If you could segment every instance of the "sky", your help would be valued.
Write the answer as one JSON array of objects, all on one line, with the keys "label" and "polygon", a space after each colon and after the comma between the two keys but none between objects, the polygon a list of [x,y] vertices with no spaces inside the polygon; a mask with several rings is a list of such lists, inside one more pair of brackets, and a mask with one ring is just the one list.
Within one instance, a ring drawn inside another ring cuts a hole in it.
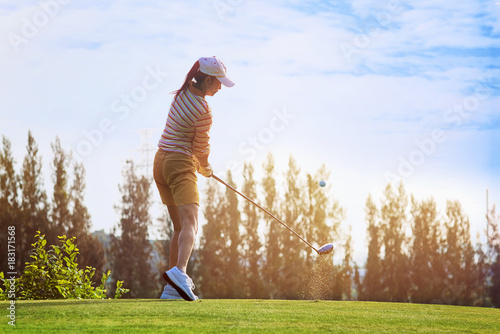
[{"label": "sky", "polygon": [[[257,179],[262,173],[262,164],[269,151],[275,156],[278,186],[283,185],[289,157],[293,155],[303,175],[314,174],[324,163],[330,174],[324,192],[347,210],[342,225],[344,231],[352,230],[356,261],[362,266],[366,253],[365,202],[370,193],[378,205],[386,183],[402,181],[408,193],[420,200],[434,198],[441,214],[445,213],[447,200],[459,200],[470,219],[472,239],[485,229],[486,192],[489,188],[489,205],[500,204],[500,3],[495,0],[338,1],[174,0],[152,1],[0,0],[0,133],[11,141],[18,172],[22,165],[29,130],[33,133],[43,159],[45,187],[51,197],[51,144],[58,136],[64,149],[85,166],[87,187],[85,200],[92,217],[93,230],[111,231],[120,218],[114,208],[120,201],[119,186],[125,161],[132,158],[138,165],[151,166],[157,142],[165,123],[172,97],[170,92],[179,88],[192,65],[199,57],[216,56],[224,62],[235,85],[206,98],[213,111],[210,161],[217,175],[223,177],[230,168],[236,182],[241,185],[243,164],[248,161],[255,166]],[[205,201],[203,191],[207,180],[199,176],[202,208]],[[159,202],[157,191],[153,189],[154,201]]]}]

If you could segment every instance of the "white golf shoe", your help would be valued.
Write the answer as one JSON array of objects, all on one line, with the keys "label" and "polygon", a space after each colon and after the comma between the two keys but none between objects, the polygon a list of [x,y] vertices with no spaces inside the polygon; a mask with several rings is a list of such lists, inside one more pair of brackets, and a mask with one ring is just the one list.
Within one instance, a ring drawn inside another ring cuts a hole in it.
[{"label": "white golf shoe", "polygon": [[164,288],[163,292],[160,299],[169,300],[184,300],[170,284],[167,284]]},{"label": "white golf shoe", "polygon": [[194,301],[199,298],[194,294],[192,290],[194,290],[195,286],[192,280],[187,274],[176,267],[174,267],[163,274],[163,278],[175,289],[182,298],[188,301]]}]

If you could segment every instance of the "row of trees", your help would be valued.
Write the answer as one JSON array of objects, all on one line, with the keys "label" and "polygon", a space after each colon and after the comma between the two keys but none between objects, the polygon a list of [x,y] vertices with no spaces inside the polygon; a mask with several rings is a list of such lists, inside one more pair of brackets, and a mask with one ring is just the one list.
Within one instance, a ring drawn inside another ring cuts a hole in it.
[{"label": "row of trees", "polygon": [[[206,223],[202,228],[200,245],[193,253],[188,270],[197,285],[196,292],[205,298],[261,298],[363,300],[456,304],[488,306],[500,304],[500,238],[495,208],[487,216],[486,244],[471,243],[469,221],[458,201],[448,201],[445,215],[440,215],[433,199],[419,200],[406,193],[403,185],[387,185],[378,206],[369,195],[366,204],[366,219],[368,240],[367,263],[361,268],[353,261],[351,231],[342,224],[345,213],[339,202],[328,195],[328,188],[320,188],[316,181],[321,179],[328,181],[329,174],[324,165],[316,173],[303,175],[292,156],[284,175],[283,187],[278,186],[273,156],[269,154],[263,166],[263,179],[256,181],[254,166],[248,163],[244,165],[241,191],[270,210],[306,239],[322,244],[334,240],[337,261],[333,263],[331,256],[317,257],[286,229],[256,208],[213,180],[208,180],[204,195],[207,200],[202,210]],[[36,230],[41,230],[51,242],[58,235],[76,236],[81,255],[79,261],[82,266],[91,265],[101,271],[111,269],[113,280],[124,280],[124,287],[131,290],[127,297],[158,297],[163,283],[158,271],[168,267],[168,240],[172,230],[166,209],[160,219],[162,233],[166,241],[150,241],[148,229],[152,224],[152,181],[138,172],[133,162],[126,162],[123,182],[119,187],[122,197],[116,208],[121,218],[111,234],[107,247],[90,233],[90,217],[84,204],[85,176],[83,165],[72,161],[70,154],[62,150],[58,138],[53,144],[53,194],[50,202],[43,188],[41,161],[35,141],[29,132],[27,150],[20,175],[16,174],[9,141],[3,137],[3,150],[0,156],[0,242],[5,246],[7,226],[16,226],[17,267],[20,271],[29,255],[30,245]],[[235,186],[232,176],[228,170],[225,181]],[[6,268],[6,256],[2,261],[2,268]],[[73,177],[69,176],[68,167],[72,167]]]},{"label": "row of trees", "polygon": [[[259,193],[253,174],[253,166],[245,164],[242,191],[252,198],[264,198],[263,203],[285,221],[290,227],[309,240],[317,240],[320,244],[334,239],[335,251],[342,255],[340,263],[334,265],[329,257],[319,258],[313,255],[288,231],[246,201],[239,203],[235,193],[227,188],[223,193],[215,182],[208,182],[205,197],[211,200],[203,209],[207,223],[204,227],[194,274],[200,284],[200,291],[204,296],[214,298],[310,298],[429,303],[486,306],[500,306],[500,234],[498,228],[500,217],[495,214],[495,207],[487,214],[486,243],[482,244],[478,233],[476,243],[472,244],[469,220],[458,201],[448,201],[445,213],[440,214],[433,199],[419,200],[406,192],[402,183],[397,186],[388,184],[383,193],[378,206],[369,195],[365,205],[368,241],[367,263],[361,270],[353,260],[350,230],[340,228],[345,213],[338,202],[328,198],[315,180],[328,179],[328,173],[323,165],[314,175],[307,174],[304,179],[294,159],[290,157],[283,194],[278,193],[273,158],[269,155],[264,165],[264,175]],[[258,239],[257,230],[262,231],[265,237],[262,241]],[[231,182],[231,172],[225,177]]]},{"label": "row of trees", "polygon": [[[244,164],[242,192],[251,198],[263,198],[262,204],[270,211],[276,213],[289,226],[307,240],[314,240],[323,243],[334,241],[336,251],[344,253],[344,261],[334,266],[331,257],[319,257],[315,255],[291,233],[248,201],[241,202],[234,191],[227,188],[223,190],[218,182],[211,181],[207,182],[205,198],[210,199],[203,209],[206,223],[203,228],[200,246],[195,261],[193,275],[199,283],[201,295],[210,298],[275,298],[296,299],[309,298],[350,299],[353,271],[351,240],[349,232],[341,229],[341,222],[344,216],[344,210],[337,201],[330,199],[315,180],[328,178],[328,173],[324,165],[313,175],[308,174],[303,181],[298,164],[291,158],[286,172],[283,193],[279,194],[273,157],[269,155],[264,165],[264,176],[261,183],[254,179],[254,167],[250,164]],[[226,181],[234,186],[230,170],[226,176]]]},{"label": "row of trees", "polygon": [[[97,281],[102,275],[104,264],[104,250],[101,242],[90,233],[91,222],[89,213],[84,203],[85,181],[85,170],[83,164],[71,161],[71,155],[63,150],[58,137],[51,146],[53,151],[52,170],[53,191],[50,200],[44,187],[44,178],[42,174],[42,158],[39,154],[37,145],[30,131],[28,137],[27,150],[20,173],[16,173],[15,163],[11,149],[11,142],[3,136],[3,148],[0,154],[0,243],[5,255],[7,250],[7,232],[8,226],[15,226],[16,270],[22,272],[29,257],[36,232],[41,231],[45,234],[49,244],[58,244],[58,235],[73,236],[77,238],[81,253],[80,262],[83,268],[87,265],[98,268],[94,277]],[[1,256],[0,261],[2,271],[7,269],[7,256]],[[74,175],[71,181],[68,172],[70,167]]]},{"label": "row of trees", "polygon": [[[58,236],[76,237],[76,243],[80,252],[78,263],[82,270],[89,266],[97,268],[93,279],[97,284],[106,270],[112,271],[108,284],[108,290],[113,296],[117,280],[124,280],[131,289],[130,297],[157,297],[161,281],[152,279],[151,269],[153,248],[149,240],[148,227],[152,224],[149,212],[151,205],[151,182],[143,176],[138,176],[133,163],[128,162],[124,169],[124,183],[119,186],[122,197],[121,203],[115,206],[120,215],[120,220],[110,235],[99,236],[91,233],[91,217],[84,202],[85,184],[85,170],[83,164],[73,160],[70,153],[64,151],[58,137],[51,145],[53,153],[52,166],[53,191],[50,200],[44,186],[44,177],[42,171],[42,160],[34,137],[29,131],[26,152],[20,173],[16,173],[10,140],[3,136],[3,148],[0,154],[0,243],[3,249],[2,254],[7,252],[7,232],[9,226],[15,226],[15,248],[16,259],[15,268],[18,273],[23,272],[25,265],[30,259],[35,234],[40,231],[44,234],[49,245],[58,245]],[[2,256],[0,271],[7,271],[8,257]]]},{"label": "row of trees", "polygon": [[485,306],[500,305],[500,235],[498,229],[499,217],[495,215],[495,207],[487,216],[486,237],[487,241],[485,245],[481,243],[479,233],[475,246],[471,241],[469,220],[458,201],[448,201],[445,215],[439,215],[434,199],[418,200],[407,194],[402,184],[397,189],[388,185],[383,194],[380,206],[375,205],[370,195],[366,203],[369,242],[365,276],[362,282],[357,282],[360,300],[430,303]]}]

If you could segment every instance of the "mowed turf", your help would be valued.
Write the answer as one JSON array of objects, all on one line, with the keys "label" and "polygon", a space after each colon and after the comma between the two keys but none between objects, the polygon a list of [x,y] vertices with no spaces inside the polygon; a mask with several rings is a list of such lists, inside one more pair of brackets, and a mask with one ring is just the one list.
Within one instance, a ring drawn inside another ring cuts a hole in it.
[{"label": "mowed turf", "polygon": [[[155,333],[178,332],[201,333],[241,333],[254,332],[318,333],[333,332],[337,333],[382,332],[406,333],[411,332],[450,333],[500,333],[500,310],[488,308],[391,303],[326,301],[251,300],[203,300],[195,302],[151,300],[64,300],[42,301],[17,301],[16,306],[16,328],[12,329],[7,323],[9,318],[3,315],[0,332],[39,333]],[[8,303],[0,302],[2,313],[6,316]]]}]

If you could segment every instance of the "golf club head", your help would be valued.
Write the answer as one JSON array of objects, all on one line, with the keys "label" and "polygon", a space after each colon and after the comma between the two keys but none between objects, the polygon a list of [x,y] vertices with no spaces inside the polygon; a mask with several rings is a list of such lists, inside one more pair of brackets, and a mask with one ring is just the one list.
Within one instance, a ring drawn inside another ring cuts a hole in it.
[{"label": "golf club head", "polygon": [[317,253],[320,255],[324,255],[328,254],[332,252],[334,248],[332,243],[329,243],[324,245],[317,250]]}]

